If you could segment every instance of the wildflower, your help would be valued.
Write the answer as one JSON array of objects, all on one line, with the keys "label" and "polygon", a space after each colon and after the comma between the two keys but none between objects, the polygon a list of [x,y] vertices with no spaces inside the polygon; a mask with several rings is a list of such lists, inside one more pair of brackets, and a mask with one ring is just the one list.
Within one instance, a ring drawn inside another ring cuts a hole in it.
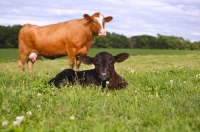
[{"label": "wildflower", "polygon": [[186,84],[186,81],[183,81],[183,84]]},{"label": "wildflower", "polygon": [[107,92],[107,96],[110,96],[109,92],[108,94]]},{"label": "wildflower", "polygon": [[132,73],[136,72],[132,69],[129,71]]},{"label": "wildflower", "polygon": [[198,74],[197,73],[196,78],[200,78],[200,74]]},{"label": "wildflower", "polygon": [[31,110],[30,112],[29,110],[26,114],[27,116],[31,116],[32,114]]},{"label": "wildflower", "polygon": [[9,112],[10,112],[10,109],[5,106],[2,106],[2,111]]},{"label": "wildflower", "polygon": [[109,81],[106,81],[107,86],[109,83]]},{"label": "wildflower", "polygon": [[8,122],[7,121],[3,121],[2,124],[2,126],[4,126],[8,125]]},{"label": "wildflower", "polygon": [[129,66],[128,71],[129,69],[130,73],[134,73],[135,71],[131,68]]},{"label": "wildflower", "polygon": [[159,97],[159,95],[156,91],[156,97]]},{"label": "wildflower", "polygon": [[6,106],[2,106],[2,109],[3,111],[7,111],[7,107]]},{"label": "wildflower", "polygon": [[136,95],[138,93],[139,92],[135,89],[134,91]]},{"label": "wildflower", "polygon": [[172,80],[170,80],[170,84],[173,84],[175,82]]},{"label": "wildflower", "polygon": [[21,123],[23,121],[25,117],[23,116],[17,116],[16,118],[16,122],[17,121]]},{"label": "wildflower", "polygon": [[2,110],[6,112],[10,112],[10,108],[5,107],[7,106],[2,106]]},{"label": "wildflower", "polygon": [[21,122],[17,121],[14,121],[13,124],[13,126],[15,126],[19,127]]},{"label": "wildflower", "polygon": [[37,94],[38,98],[39,97],[43,95],[40,93]]},{"label": "wildflower", "polygon": [[55,92],[50,93],[54,96],[55,94]]},{"label": "wildflower", "polygon": [[42,106],[39,104],[36,106],[39,108]]},{"label": "wildflower", "polygon": [[75,117],[73,116],[70,117],[71,120],[75,120]]},{"label": "wildflower", "polygon": [[16,119],[17,120],[13,122],[13,126],[15,126],[19,127],[21,122],[23,121],[25,117],[23,116],[17,116]]}]

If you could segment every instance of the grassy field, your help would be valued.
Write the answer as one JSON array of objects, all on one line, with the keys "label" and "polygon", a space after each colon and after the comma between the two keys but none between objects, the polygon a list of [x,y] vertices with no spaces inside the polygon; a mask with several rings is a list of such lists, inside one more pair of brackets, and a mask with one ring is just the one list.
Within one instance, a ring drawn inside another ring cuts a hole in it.
[{"label": "grassy field", "polygon": [[[135,56],[139,55],[143,56],[143,55],[147,56],[145,55],[186,55],[191,54],[200,55],[200,51],[184,50],[180,51],[176,50],[160,50],[144,49],[90,49],[89,53],[87,54],[90,56],[95,56],[97,52],[98,53],[103,51],[107,51],[113,54],[113,55],[117,54],[121,52],[125,52],[130,54],[131,56]],[[5,62],[16,61],[18,58],[18,50],[16,49],[0,49],[0,62]],[[66,59],[66,57],[62,57],[61,59]]]},{"label": "grassy field", "polygon": [[[147,132],[200,132],[200,51],[194,51],[158,50],[144,50],[122,49],[91,49],[89,55],[92,56],[101,51],[107,51],[115,55],[121,52],[127,52],[131,56],[124,62],[115,64],[115,68],[119,74],[125,78],[129,84],[125,89],[114,91],[102,91],[100,87],[89,86],[85,88],[78,85],[69,88],[65,87],[61,90],[45,85],[48,81],[64,68],[68,68],[68,63],[65,57],[60,59],[52,60],[37,61],[34,66],[34,73],[29,73],[26,65],[26,70],[24,73],[18,70],[17,59],[18,55],[17,50],[6,49],[8,50],[0,50],[0,107],[0,123],[1,121],[0,131],[4,132],[11,131],[18,132],[23,131],[34,132],[43,131],[47,132],[51,131],[94,132]],[[82,64],[80,69],[89,69],[93,67]],[[18,116],[24,116],[23,122],[16,122]]]}]

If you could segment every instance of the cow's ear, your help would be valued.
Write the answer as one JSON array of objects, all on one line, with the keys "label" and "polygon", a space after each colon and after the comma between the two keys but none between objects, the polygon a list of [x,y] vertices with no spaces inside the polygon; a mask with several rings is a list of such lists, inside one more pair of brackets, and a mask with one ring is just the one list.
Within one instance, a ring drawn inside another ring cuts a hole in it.
[{"label": "cow's ear", "polygon": [[90,20],[91,18],[88,14],[84,14],[83,16],[86,20]]},{"label": "cow's ear", "polygon": [[114,18],[111,16],[109,16],[103,19],[105,19],[105,22],[109,22]]},{"label": "cow's ear", "polygon": [[116,62],[122,62],[128,58],[129,56],[129,54],[127,53],[121,53],[115,56],[114,57]]},{"label": "cow's ear", "polygon": [[79,60],[83,63],[88,65],[93,64],[93,58],[85,55],[81,56],[79,56],[78,59]]}]

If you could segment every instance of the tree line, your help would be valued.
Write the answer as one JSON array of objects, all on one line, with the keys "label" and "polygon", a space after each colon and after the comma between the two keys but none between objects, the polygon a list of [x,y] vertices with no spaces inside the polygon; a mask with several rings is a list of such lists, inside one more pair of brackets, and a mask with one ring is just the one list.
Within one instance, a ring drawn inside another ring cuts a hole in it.
[{"label": "tree line", "polygon": [[[159,34],[158,33],[156,37],[148,35],[133,36],[129,38],[125,36],[120,34],[107,32],[107,36],[105,37],[95,37],[95,38],[92,44],[91,48],[128,48],[147,49],[165,49],[184,50],[200,50],[200,41],[193,42],[193,43],[189,40],[181,37],[171,36],[167,36]],[[0,26],[0,48],[18,48],[18,36],[19,30],[23,27],[20,25],[15,25],[11,26]]]},{"label": "tree line", "polygon": [[19,30],[20,30],[22,26],[21,25],[7,26],[1,26],[0,24],[0,48],[18,48],[18,36]]},{"label": "tree line", "polygon": [[186,39],[186,40],[181,37],[171,36],[166,36],[159,34],[157,34],[157,37],[147,35],[135,36],[129,38],[129,40],[131,48],[151,49],[166,49],[183,50],[200,50],[200,41],[191,43],[190,40]]}]

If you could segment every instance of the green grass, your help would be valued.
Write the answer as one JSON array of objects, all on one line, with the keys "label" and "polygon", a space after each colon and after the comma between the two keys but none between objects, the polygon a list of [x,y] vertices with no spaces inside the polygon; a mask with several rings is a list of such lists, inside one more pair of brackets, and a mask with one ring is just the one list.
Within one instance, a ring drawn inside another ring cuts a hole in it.
[{"label": "green grass", "polygon": [[[9,123],[5,126],[0,125],[0,131],[4,132],[11,131],[17,132],[22,131],[38,132],[39,131],[65,131],[118,132],[142,131],[175,132],[200,132],[200,78],[200,59],[199,52],[193,51],[173,51],[151,50],[125,50],[103,49],[115,54],[122,52],[127,52],[132,55],[124,62],[115,64],[116,71],[126,79],[129,84],[125,89],[114,91],[102,91],[100,87],[89,86],[85,88],[78,85],[69,88],[65,87],[61,90],[45,85],[48,81],[64,68],[68,68],[68,62],[64,59],[37,61],[34,66],[35,73],[28,73],[27,66],[25,73],[20,72],[17,65],[17,60],[11,61],[1,61],[0,80],[0,123],[6,121]],[[13,126],[16,116],[21,116],[25,116],[25,118],[18,127]],[[92,49],[89,55],[93,55],[102,50]],[[82,64],[80,69],[88,69],[92,67]],[[33,112],[31,116],[25,115],[29,111]],[[38,93],[42,94],[39,97]],[[4,58],[3,60],[8,60]]]},{"label": "green grass", "polygon": [[18,58],[18,49],[0,49],[0,62],[8,62],[12,61],[13,62],[17,60]]},{"label": "green grass", "polygon": [[[130,56],[147,55],[186,55],[191,54],[200,55],[200,51],[184,50],[165,50],[149,49],[90,49],[89,53],[87,54],[90,56],[95,56],[97,52],[98,53],[103,51],[107,51],[112,54],[115,55],[121,52],[125,52],[130,54]],[[18,49],[0,49],[0,62],[8,62],[12,61],[13,62],[17,60],[18,58]],[[62,57],[61,59],[66,59],[66,57]]]}]

